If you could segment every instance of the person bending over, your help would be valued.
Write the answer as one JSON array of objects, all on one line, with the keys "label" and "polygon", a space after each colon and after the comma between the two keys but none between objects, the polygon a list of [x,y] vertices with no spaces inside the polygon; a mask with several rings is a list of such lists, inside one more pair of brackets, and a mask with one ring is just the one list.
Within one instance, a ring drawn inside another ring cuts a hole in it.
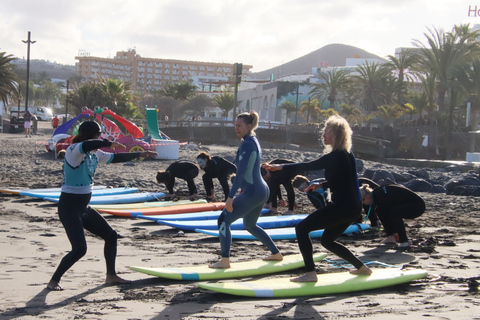
[{"label": "person bending over", "polygon": [[98,163],[115,163],[128,161],[141,157],[154,157],[158,153],[150,151],[131,153],[120,153],[116,154],[103,152],[100,148],[107,147],[114,149],[125,149],[125,145],[107,140],[99,140],[101,132],[100,126],[95,121],[86,121],[81,124],[77,135],[73,138],[72,143],[65,151],[64,166],[64,178],[58,205],[58,215],[71,244],[71,251],[64,256],[46,287],[56,291],[63,290],[59,283],[63,274],[81,258],[86,254],[87,246],[84,229],[100,237],[105,241],[104,252],[106,263],[106,284],[120,284],[130,282],[117,276],[115,266],[117,251],[117,233],[97,211],[89,206],[92,193],[93,179]]},{"label": "person bending over", "polygon": [[[295,199],[295,193],[292,184],[292,180],[293,176],[291,172],[282,172],[284,171],[274,172],[265,170],[263,167],[268,164],[281,164],[294,163],[293,161],[282,159],[276,159],[266,163],[262,164],[262,175],[270,189],[270,196],[266,207],[270,209],[273,213],[278,211],[278,207],[277,198],[281,201],[281,206],[288,206],[288,211],[284,212],[283,215],[289,215],[294,214],[294,210],[296,206]],[[287,194],[287,203],[283,200],[280,188],[282,184]]]},{"label": "person bending over", "polygon": [[224,196],[223,202],[227,200],[230,189],[228,182],[229,178],[232,174],[236,173],[236,167],[234,164],[222,157],[216,156],[211,157],[208,153],[202,152],[197,157],[197,162],[200,168],[204,170],[205,172],[202,177],[203,182],[206,192],[207,196],[207,200],[211,201],[215,199],[214,190],[213,178],[217,178],[223,190]]},{"label": "person bending over", "polygon": [[410,247],[412,243],[407,236],[405,226],[403,219],[413,219],[418,217],[424,213],[426,208],[424,200],[414,192],[404,186],[393,184],[382,186],[375,189],[370,188],[366,183],[360,189],[364,205],[372,206],[379,218],[388,237],[381,242],[384,244],[396,244],[395,234],[398,234],[399,247]]},{"label": "person bending over", "polygon": [[[230,225],[239,218],[243,218],[243,223],[246,229],[266,246],[271,251],[271,255],[265,258],[265,260],[271,260],[282,261],[283,257],[269,235],[261,228],[257,225],[257,221],[270,193],[267,185],[263,179],[260,172],[261,156],[262,156],[260,144],[256,138],[254,130],[258,127],[258,114],[255,112],[238,114],[235,123],[235,131],[237,135],[243,141],[237,151],[235,163],[237,167],[237,172],[231,189],[225,204],[225,207],[218,219],[219,237],[221,248],[221,260],[209,266],[212,268],[230,268],[230,249],[232,241]],[[236,194],[240,188],[242,192],[237,197]]]},{"label": "person bending over", "polygon": [[[332,204],[319,208],[299,223],[295,228],[299,247],[304,260],[306,273],[290,280],[296,282],[314,282],[318,280],[313,259],[313,248],[309,233],[315,230],[325,229],[320,243],[327,249],[352,264],[356,269],[351,270],[351,274],[368,275],[373,272],[347,248],[336,240],[361,214],[362,202],[359,189],[355,158],[351,150],[351,141],[352,131],[348,123],[344,118],[335,115],[328,118],[323,134],[323,141],[330,152],[311,162],[291,164],[274,164],[265,166],[266,170],[284,170],[296,172],[325,169],[325,177],[332,195]],[[315,190],[316,185],[312,185],[304,190]]]},{"label": "person bending over", "polygon": [[184,179],[187,183],[191,201],[192,200],[197,198],[197,189],[194,180],[198,175],[199,171],[198,166],[194,163],[190,161],[183,160],[179,160],[170,164],[170,166],[164,171],[158,171],[156,177],[157,182],[165,185],[169,193],[164,199],[171,199],[175,197],[174,188],[175,182],[175,178]]},{"label": "person bending over", "polygon": [[[306,192],[307,197],[315,208],[318,209],[327,205],[327,199],[328,195],[326,189],[327,189],[326,184],[326,180],[323,178],[315,179],[311,181],[306,177],[302,175],[296,175],[292,181],[292,186],[298,190],[302,192]],[[312,185],[318,185],[318,187],[310,188],[307,192],[306,189]]]}]

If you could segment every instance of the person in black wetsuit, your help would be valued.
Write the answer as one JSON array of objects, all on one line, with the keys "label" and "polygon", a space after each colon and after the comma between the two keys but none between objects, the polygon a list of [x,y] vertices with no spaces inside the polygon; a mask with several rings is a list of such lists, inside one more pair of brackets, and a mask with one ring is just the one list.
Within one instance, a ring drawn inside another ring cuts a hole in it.
[{"label": "person in black wetsuit", "polygon": [[[370,222],[370,226],[373,228],[377,228],[381,227],[376,211],[369,205],[363,204],[363,209],[366,216],[366,220],[368,219]],[[380,187],[380,185],[373,181],[367,178],[363,177],[359,177],[359,185],[361,186],[365,184],[366,184],[373,190],[379,187]],[[355,222],[359,223],[362,223],[362,217],[361,217]]]},{"label": "person in black wetsuit", "polygon": [[156,177],[157,183],[164,183],[169,193],[164,199],[172,199],[175,195],[174,191],[175,179],[176,178],[182,179],[186,181],[188,186],[191,201],[197,197],[197,189],[194,180],[198,175],[199,171],[198,166],[193,162],[185,160],[180,160],[170,164],[170,166],[164,171],[158,171]]},{"label": "person in black wetsuit", "polygon": [[214,190],[213,178],[217,178],[223,190],[224,194],[224,202],[227,198],[230,190],[228,182],[229,178],[232,174],[236,173],[236,167],[234,164],[222,157],[216,156],[211,157],[208,153],[202,152],[197,157],[197,162],[200,168],[204,170],[205,172],[202,177],[207,196],[207,200],[211,201],[215,199]]},{"label": "person in black wetsuit", "polygon": [[100,125],[93,121],[86,121],[81,124],[77,135],[72,140],[73,144],[66,149],[64,163],[64,178],[58,205],[58,215],[73,249],[64,256],[48,284],[46,288],[56,291],[63,290],[59,283],[64,273],[75,263],[86,254],[87,246],[84,229],[100,237],[105,241],[104,252],[107,270],[106,277],[106,284],[118,284],[131,282],[117,276],[115,269],[115,264],[117,249],[117,233],[99,213],[88,205],[92,195],[93,178],[98,163],[115,163],[128,161],[141,157],[157,156],[157,152],[149,151],[130,153],[110,153],[104,152],[99,148],[106,147],[113,149],[125,149],[124,145],[104,139],[98,140],[101,133]]},{"label": "person in black wetsuit", "polygon": [[[311,181],[306,177],[302,175],[296,175],[292,181],[292,186],[302,192],[306,192],[307,197],[315,208],[318,209],[327,205],[328,203],[327,197],[328,195],[323,187],[326,187],[323,183],[327,181],[323,178],[315,179]],[[322,187],[315,188],[315,190],[311,189],[307,191],[306,190],[309,186],[315,184],[322,184]]]},{"label": "person in black wetsuit", "polygon": [[281,164],[294,163],[293,161],[282,159],[276,159],[266,163],[262,164],[262,175],[264,179],[269,187],[270,191],[270,196],[267,202],[266,208],[268,208],[273,212],[277,212],[278,208],[277,197],[281,202],[283,207],[287,205],[282,198],[280,187],[282,184],[287,194],[288,207],[288,211],[281,214],[285,215],[289,215],[294,214],[295,202],[295,193],[292,184],[292,180],[295,175],[290,172],[286,172],[282,171],[276,172],[268,171],[263,168],[263,166],[270,164]]},{"label": "person in black wetsuit", "polygon": [[407,236],[403,219],[412,219],[416,218],[424,213],[426,208],[424,200],[414,192],[404,186],[393,184],[382,186],[372,190],[366,183],[360,189],[364,205],[372,206],[379,218],[388,237],[381,242],[384,244],[396,244],[395,234],[398,234],[399,247],[410,247],[412,243]]},{"label": "person in black wetsuit", "polygon": [[[303,220],[295,227],[299,248],[304,260],[306,273],[290,280],[296,282],[314,282],[318,280],[313,259],[313,246],[308,233],[315,230],[325,229],[320,242],[325,248],[346,260],[356,268],[349,271],[353,274],[364,275],[369,275],[373,272],[347,248],[335,240],[361,215],[362,204],[357,175],[355,158],[351,152],[351,141],[352,131],[347,121],[341,117],[336,115],[328,118],[323,134],[323,142],[331,151],[316,160],[306,163],[267,165],[266,170],[284,170],[298,172],[325,169],[325,178],[332,195],[332,204],[318,209]],[[306,191],[319,187],[320,185],[315,184],[308,187]]]},{"label": "person in black wetsuit", "polygon": [[[279,261],[283,260],[283,256],[268,234],[260,227],[257,224],[261,211],[269,196],[269,190],[267,185],[261,176],[261,158],[262,154],[260,144],[256,138],[254,130],[258,127],[258,114],[255,112],[238,114],[235,123],[235,130],[236,134],[242,141],[236,155],[235,163],[237,167],[237,172],[231,189],[225,203],[225,207],[217,221],[219,230],[219,237],[221,248],[221,260],[209,266],[211,268],[230,268],[230,251],[232,240],[230,225],[235,221],[243,217],[244,228],[265,245],[272,253],[263,260],[270,260]],[[238,196],[236,194],[241,188],[241,192]]]}]

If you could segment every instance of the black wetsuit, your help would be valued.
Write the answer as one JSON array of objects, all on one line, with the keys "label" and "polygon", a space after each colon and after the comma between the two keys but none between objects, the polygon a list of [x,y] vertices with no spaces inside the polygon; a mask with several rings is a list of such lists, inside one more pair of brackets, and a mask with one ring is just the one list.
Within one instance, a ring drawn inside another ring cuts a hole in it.
[{"label": "black wetsuit", "polygon": [[299,248],[302,254],[307,272],[314,271],[315,267],[313,259],[313,248],[311,240],[308,233],[315,230],[325,229],[321,239],[321,243],[324,247],[350,263],[358,269],[364,265],[352,252],[336,240],[361,214],[362,205],[357,176],[355,158],[352,153],[340,150],[335,150],[311,162],[285,165],[283,170],[296,172],[303,171],[309,171],[325,169],[325,178],[332,193],[332,204],[319,208],[299,223],[296,227],[296,232]]},{"label": "black wetsuit", "polygon": [[373,206],[383,226],[388,237],[397,233],[398,233],[400,243],[407,242],[408,240],[403,219],[413,219],[421,215],[425,212],[425,202],[420,196],[406,187],[399,185],[392,184],[375,188],[372,193],[373,202],[372,206]]},{"label": "black wetsuit", "polygon": [[196,186],[194,182],[194,178],[198,177],[199,170],[198,166],[194,162],[184,160],[180,160],[172,163],[166,170],[166,171],[170,172],[171,176],[169,180],[165,182],[165,184],[170,194],[174,193],[175,178],[179,178],[185,180],[187,183],[190,195],[196,194],[197,190]]},{"label": "black wetsuit", "polygon": [[[270,196],[268,202],[272,203],[272,208],[278,208],[277,199],[281,200],[282,198],[280,186],[283,185],[287,194],[288,205],[288,209],[292,211],[294,210],[295,200],[295,193],[292,184],[292,180],[296,174],[291,172],[281,170],[279,171],[270,171],[270,178],[266,180],[270,190]],[[276,159],[268,163],[271,164],[290,164],[294,163],[293,161],[281,159]]]},{"label": "black wetsuit", "polygon": [[[363,205],[363,209],[365,213],[366,216],[370,222],[371,227],[379,227],[379,220],[375,209],[370,205]],[[375,182],[369,179],[364,177],[360,177],[359,180],[359,185],[361,186],[364,184],[368,184],[371,189],[373,190],[379,187],[379,185]],[[357,223],[362,223],[362,217],[360,217],[357,221]]]},{"label": "black wetsuit", "polygon": [[224,194],[224,202],[227,198],[230,190],[228,182],[228,179],[230,175],[236,172],[236,166],[232,163],[222,157],[215,156],[206,162],[206,165],[204,169],[205,173],[203,174],[202,178],[205,188],[207,196],[212,195],[214,190],[213,178],[217,178],[219,182],[222,187]]}]

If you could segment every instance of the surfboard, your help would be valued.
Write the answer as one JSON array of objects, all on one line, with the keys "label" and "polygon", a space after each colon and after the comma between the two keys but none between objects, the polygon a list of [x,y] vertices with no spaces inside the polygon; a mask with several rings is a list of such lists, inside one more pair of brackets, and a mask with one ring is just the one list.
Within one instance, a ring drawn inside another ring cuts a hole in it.
[{"label": "surfboard", "polygon": [[[56,188],[35,188],[31,189],[19,188],[12,188],[0,189],[0,193],[2,193],[18,195],[23,192],[42,192],[40,193],[47,192],[49,193],[54,192],[60,192],[62,188],[58,187]],[[98,189],[104,189],[108,187],[106,186],[93,186],[92,188],[93,190]]]},{"label": "surfboard", "polygon": [[[294,226],[309,215],[304,214],[300,215],[273,216],[259,217],[257,225],[264,229],[279,228],[290,227]],[[179,221],[165,220],[161,219],[156,221],[158,223],[173,227],[178,229],[190,231],[194,231],[195,229],[210,230],[218,230],[217,220],[193,220]],[[231,230],[245,230],[243,219],[238,219],[230,225]]]},{"label": "surfboard", "polygon": [[207,201],[203,199],[199,199],[194,201],[188,200],[168,201],[162,200],[158,201],[142,202],[126,204],[106,204],[92,205],[90,206],[96,209],[107,209],[105,210],[111,209],[115,210],[136,209],[146,208],[159,207],[179,205],[190,204],[203,203],[207,203]]},{"label": "surfboard", "polygon": [[406,270],[401,270],[397,268],[389,268],[387,269],[374,269],[372,275],[353,275],[348,272],[322,274],[318,275],[318,281],[314,283],[310,282],[291,282],[289,278],[275,278],[262,280],[238,282],[212,283],[198,283],[198,287],[223,293],[241,296],[269,298],[279,298],[308,296],[327,295],[359,291],[368,290],[391,286],[409,282],[426,277],[428,272],[420,269]]},{"label": "surfboard", "polygon": [[[150,268],[133,266],[129,267],[132,270],[159,277],[177,280],[187,280],[191,281],[200,280],[214,280],[244,277],[274,273],[296,269],[304,266],[304,262],[300,253],[293,255],[285,255],[283,261],[271,261],[257,260],[242,262],[237,262],[231,263],[231,268],[227,269],[216,269],[210,268],[206,265],[198,266],[171,268],[167,267],[163,268]],[[324,253],[314,254],[314,261],[320,261],[328,255]]]},{"label": "surfboard", "polygon": [[225,206],[225,202],[214,202],[210,203],[190,204],[165,207],[133,209],[119,210],[99,209],[100,212],[114,215],[118,216],[131,217],[135,217],[139,215],[159,215],[170,214],[187,213],[207,211],[216,210],[222,210]]},{"label": "surfboard", "polygon": [[[274,240],[291,240],[296,239],[295,227],[289,227],[287,228],[280,228],[266,229],[267,234]],[[257,239],[246,230],[231,230],[232,239],[245,240],[255,240]],[[369,225],[365,224],[353,224],[345,230],[344,234],[355,233],[360,232],[369,228]],[[219,236],[219,231],[215,230],[195,229],[195,231],[209,235],[214,236]],[[324,229],[310,232],[310,238],[318,238],[323,235]]]},{"label": "surfboard", "polygon": [[[138,188],[123,187],[121,188],[112,188],[96,189],[92,190],[92,196],[99,196],[119,194],[124,194],[133,193],[138,191]],[[20,195],[43,199],[47,197],[52,198],[58,198],[62,192],[58,191],[60,192],[21,192]]]},{"label": "surfboard", "polygon": [[[98,204],[96,205],[105,204],[111,204],[116,203],[114,204],[126,203],[143,202],[152,200],[159,199],[165,196],[165,193],[161,192],[152,193],[148,192],[139,192],[141,193],[117,194],[113,195],[97,196],[92,197],[89,204]],[[59,202],[59,198],[46,197],[42,200],[45,200],[58,203]]]},{"label": "surfboard", "polygon": [[[143,216],[141,215],[135,217],[139,218],[153,221],[162,220],[175,220],[179,221],[192,220],[212,220],[216,221],[221,214],[222,210],[211,210],[213,211],[208,211],[189,213],[170,214],[166,215],[152,215]],[[261,212],[261,214],[265,214],[269,212],[269,210],[264,208]]]}]

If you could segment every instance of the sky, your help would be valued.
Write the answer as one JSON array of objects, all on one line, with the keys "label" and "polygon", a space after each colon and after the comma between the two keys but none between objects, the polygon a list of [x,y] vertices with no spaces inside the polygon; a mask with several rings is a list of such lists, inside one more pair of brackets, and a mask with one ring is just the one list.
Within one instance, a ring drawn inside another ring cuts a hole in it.
[{"label": "sky", "polygon": [[455,25],[465,23],[480,24],[480,1],[450,0],[337,0],[333,1],[309,0],[94,0],[67,1],[63,0],[15,0],[3,2],[0,11],[0,51],[21,58],[27,58],[27,44],[23,43],[31,31],[31,41],[37,41],[30,45],[30,59],[40,59],[73,66],[80,51],[86,52],[91,56],[106,58],[115,56],[116,52],[134,49],[141,57],[229,63],[241,63],[253,66],[251,72],[260,72],[293,60],[330,44],[337,43],[355,46],[382,57],[394,54],[395,48],[411,46],[414,39],[425,43],[425,33],[434,28],[449,31]]}]

